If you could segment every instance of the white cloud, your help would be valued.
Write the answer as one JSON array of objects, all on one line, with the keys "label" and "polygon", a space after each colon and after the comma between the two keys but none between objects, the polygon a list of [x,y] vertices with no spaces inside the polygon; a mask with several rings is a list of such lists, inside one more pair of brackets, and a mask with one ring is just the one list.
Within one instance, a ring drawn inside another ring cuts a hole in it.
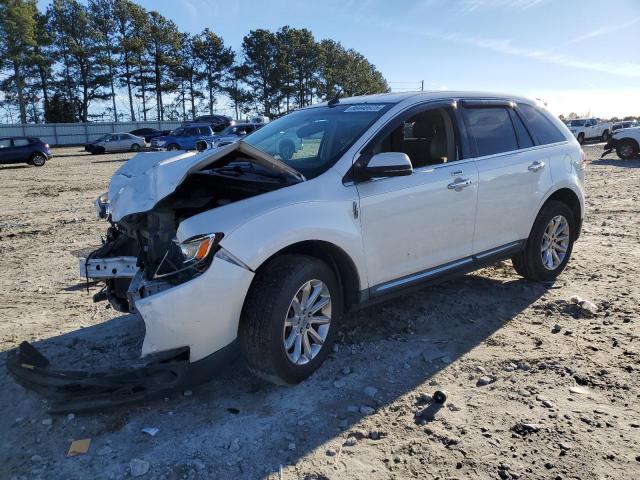
[{"label": "white cloud", "polygon": [[466,14],[482,9],[493,8],[507,8],[525,10],[547,2],[549,0],[462,0],[460,7],[463,13]]},{"label": "white cloud", "polygon": [[571,45],[582,42],[589,39],[609,34],[620,31],[634,25],[640,21],[640,17],[636,17],[626,22],[614,24],[614,25],[599,28],[578,36],[568,41],[565,45]]},{"label": "white cloud", "polygon": [[539,98],[546,103],[549,110],[556,115],[562,114],[566,115],[572,112],[582,115],[589,114],[596,117],[609,118],[615,116],[621,118],[625,116],[640,116],[640,88],[622,89],[611,89],[593,88],[591,89],[551,90],[530,91],[524,94],[532,98]]},{"label": "white cloud", "polygon": [[409,34],[436,40],[443,40],[489,50],[500,53],[583,70],[595,71],[620,76],[640,78],[640,64],[631,62],[611,63],[599,61],[591,61],[570,56],[549,50],[525,48],[514,45],[510,39],[489,38],[458,33],[447,33],[426,28],[416,28],[399,24],[389,21],[380,21],[372,18],[356,17],[354,20],[388,30],[397,33]]},{"label": "white cloud", "polygon": [[640,64],[631,62],[615,63],[611,63],[585,60],[548,50],[539,50],[520,47],[513,45],[511,39],[491,39],[482,37],[470,36],[457,33],[453,33],[440,37],[453,41],[510,55],[533,59],[548,63],[580,69],[596,71],[621,76],[636,77],[640,77]]}]

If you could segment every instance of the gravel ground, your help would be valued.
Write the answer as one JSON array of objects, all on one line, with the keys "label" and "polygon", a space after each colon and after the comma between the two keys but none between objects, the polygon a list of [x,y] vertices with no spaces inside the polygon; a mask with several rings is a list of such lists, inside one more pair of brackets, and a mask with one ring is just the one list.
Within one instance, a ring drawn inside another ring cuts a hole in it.
[{"label": "gravel ground", "polygon": [[[93,215],[92,200],[106,189],[111,174],[131,154],[87,155],[75,148],[59,149],[46,167],[0,166],[0,469],[0,479],[156,478],[161,479],[260,478],[283,479],[495,478],[510,479],[640,479],[640,368],[638,343],[640,315],[640,161],[597,160],[602,146],[585,146],[589,158],[587,215],[584,230],[566,270],[554,285],[532,284],[517,277],[509,262],[372,307],[344,318],[336,351],[311,379],[295,387],[276,387],[251,377],[239,359],[208,384],[168,398],[101,414],[49,416],[42,398],[16,384],[5,372],[6,352],[25,339],[33,341],[58,364],[78,368],[122,362],[136,356],[144,327],[135,315],[119,315],[103,303],[93,304],[77,274],[77,259],[69,252],[97,245],[106,226]],[[91,438],[88,453],[72,457],[65,456],[72,440]],[[449,401],[443,406],[431,402],[436,389],[446,389]],[[141,431],[146,426],[160,429],[153,437]]]}]

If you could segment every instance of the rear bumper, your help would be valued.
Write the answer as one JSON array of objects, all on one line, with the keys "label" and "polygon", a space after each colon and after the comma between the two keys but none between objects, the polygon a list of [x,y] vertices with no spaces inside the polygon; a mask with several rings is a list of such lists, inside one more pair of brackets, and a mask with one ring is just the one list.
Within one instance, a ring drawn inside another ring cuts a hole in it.
[{"label": "rear bumper", "polygon": [[96,370],[86,371],[61,370],[52,367],[48,359],[29,343],[23,342],[19,347],[9,352],[7,360],[7,369],[17,382],[37,392],[50,400],[49,412],[56,413],[97,411],[161,397],[207,381],[224,367],[235,355],[238,343],[234,342],[195,363],[188,362],[189,352],[188,346],[164,352],[148,359],[145,363],[126,369],[108,372]]}]

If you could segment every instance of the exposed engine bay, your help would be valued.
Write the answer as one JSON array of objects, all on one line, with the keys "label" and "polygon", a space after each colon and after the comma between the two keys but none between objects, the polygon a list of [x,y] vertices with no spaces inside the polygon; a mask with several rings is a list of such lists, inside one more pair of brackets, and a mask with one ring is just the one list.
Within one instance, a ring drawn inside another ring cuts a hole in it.
[{"label": "exposed engine bay", "polygon": [[[266,166],[238,148],[233,148],[230,153],[203,168],[190,172],[173,192],[159,201],[151,210],[128,215],[115,222],[108,216],[110,224],[101,247],[91,253],[84,262],[91,262],[95,259],[106,259],[118,257],[135,257],[138,274],[133,280],[137,289],[153,280],[159,280],[155,288],[169,287],[183,282],[206,270],[214,255],[209,251],[196,261],[189,261],[183,247],[176,242],[176,232],[179,225],[184,220],[200,213],[224,206],[235,202],[294,184],[301,181],[291,175]],[[114,276],[106,279],[106,287],[94,297],[94,301],[108,300],[115,309],[125,312],[133,311],[130,288],[132,284],[131,276]],[[215,248],[221,238],[212,238],[206,248]],[[85,275],[90,278],[89,269],[84,268]]]}]

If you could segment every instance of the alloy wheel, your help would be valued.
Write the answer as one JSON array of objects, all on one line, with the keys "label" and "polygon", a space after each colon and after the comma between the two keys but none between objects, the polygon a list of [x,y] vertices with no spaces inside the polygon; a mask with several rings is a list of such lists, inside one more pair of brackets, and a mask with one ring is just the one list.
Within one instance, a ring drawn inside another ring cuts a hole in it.
[{"label": "alloy wheel", "polygon": [[43,166],[45,163],[45,157],[42,155],[36,155],[32,158],[32,162],[34,166]]},{"label": "alloy wheel", "polygon": [[541,257],[544,267],[548,270],[554,270],[560,266],[566,257],[569,246],[570,235],[569,224],[566,218],[561,215],[557,215],[550,220],[543,234],[541,249]]},{"label": "alloy wheel", "polygon": [[291,302],[284,321],[283,336],[283,344],[289,360],[296,365],[303,365],[311,361],[320,351],[328,336],[331,320],[331,296],[327,286],[321,280],[313,279],[304,283],[298,290]]}]

